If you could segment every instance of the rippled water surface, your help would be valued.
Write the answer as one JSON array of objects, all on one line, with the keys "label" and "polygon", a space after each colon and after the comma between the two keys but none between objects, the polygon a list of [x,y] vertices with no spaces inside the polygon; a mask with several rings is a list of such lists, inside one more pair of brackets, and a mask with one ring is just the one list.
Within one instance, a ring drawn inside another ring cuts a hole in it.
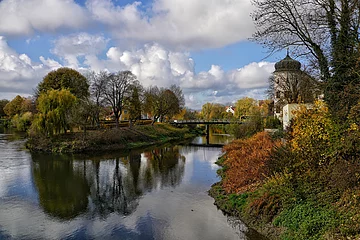
[{"label": "rippled water surface", "polygon": [[238,220],[227,217],[213,205],[213,199],[206,194],[211,185],[219,180],[216,174],[218,167],[215,162],[222,150],[218,148],[210,148],[170,145],[136,151],[97,155],[76,155],[72,156],[56,155],[31,154],[24,149],[24,140],[13,135],[0,133],[0,239],[185,239],[245,239],[254,240],[263,238],[250,230]]}]

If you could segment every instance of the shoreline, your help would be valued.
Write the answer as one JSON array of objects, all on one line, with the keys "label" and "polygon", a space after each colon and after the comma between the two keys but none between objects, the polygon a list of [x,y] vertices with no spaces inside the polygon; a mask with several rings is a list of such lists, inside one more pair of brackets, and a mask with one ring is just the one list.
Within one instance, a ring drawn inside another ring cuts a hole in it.
[{"label": "shoreline", "polygon": [[179,129],[167,124],[157,124],[153,126],[134,126],[131,128],[121,128],[115,129],[90,131],[85,135],[82,133],[70,133],[59,135],[53,137],[35,136],[29,137],[26,143],[26,148],[35,153],[39,152],[52,153],[85,153],[111,151],[123,150],[127,150],[151,146],[159,144],[163,144],[168,142],[189,139],[198,135],[198,131],[185,128]]}]

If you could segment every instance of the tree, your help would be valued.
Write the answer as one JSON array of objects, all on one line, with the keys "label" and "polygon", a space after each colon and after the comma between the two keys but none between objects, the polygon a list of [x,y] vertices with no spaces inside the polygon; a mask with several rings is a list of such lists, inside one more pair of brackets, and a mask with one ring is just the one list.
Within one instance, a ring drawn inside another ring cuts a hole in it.
[{"label": "tree", "polygon": [[140,85],[135,75],[130,71],[121,71],[114,74],[108,74],[107,77],[106,83],[104,84],[102,92],[104,100],[111,106],[114,114],[116,123],[117,129],[119,125],[119,119],[123,110],[124,106],[130,97],[131,95],[131,91],[134,85]]},{"label": "tree", "polygon": [[70,124],[80,126],[82,127],[84,132],[84,136],[86,135],[86,131],[87,125],[88,125],[92,122],[93,116],[94,116],[98,113],[98,109],[94,102],[92,102],[89,98],[87,99],[79,99],[75,102],[73,107],[71,109],[68,118]]},{"label": "tree", "polygon": [[14,99],[5,105],[4,109],[3,109],[7,116],[12,117],[19,113],[19,116],[22,112],[22,109],[23,103],[25,99],[22,97],[18,95],[14,98]]},{"label": "tree", "polygon": [[140,85],[138,86],[133,86],[131,96],[129,99],[127,104],[127,108],[129,112],[129,123],[130,127],[132,127],[132,123],[136,121],[137,120],[141,119],[142,107],[142,103],[141,96],[143,92],[143,90],[141,86]]},{"label": "tree", "polygon": [[294,52],[301,56],[305,56],[313,66],[319,70],[320,79],[324,81],[325,85],[325,98],[333,115],[341,119],[345,119],[352,106],[354,106],[359,98],[359,93],[352,90],[360,85],[360,75],[358,71],[357,65],[359,57],[359,42],[358,33],[360,22],[359,2],[356,0],[342,0],[340,1],[330,0],[252,0],[257,10],[252,14],[257,30],[253,37],[254,40],[269,48],[271,52],[283,49],[290,46],[294,47]]},{"label": "tree", "polygon": [[39,112],[36,119],[33,123],[35,128],[41,132],[47,135],[59,134],[63,130],[65,134],[68,127],[68,116],[70,112],[76,101],[76,98],[70,91],[65,89],[59,90],[49,90],[46,92],[41,94],[38,98],[38,102],[37,107]]},{"label": "tree", "polygon": [[181,89],[177,86],[173,85],[169,89],[154,87],[150,87],[145,93],[145,103],[144,107],[147,111],[151,113],[153,117],[153,125],[159,118],[162,123],[166,117],[170,118],[179,113],[183,107],[185,103],[183,94]]},{"label": "tree", "polygon": [[24,100],[21,107],[21,112],[24,113],[28,112],[35,113],[36,111],[36,106],[34,98],[28,97],[30,98],[24,98]]},{"label": "tree", "polygon": [[202,119],[206,120],[210,120],[211,118],[211,114],[213,106],[213,104],[208,102],[209,103],[205,103],[202,107],[201,114]]},{"label": "tree", "polygon": [[173,117],[176,119],[181,120],[193,120],[197,119],[197,112],[194,110],[190,109],[186,107],[184,108],[180,111],[180,113]]},{"label": "tree", "polygon": [[271,76],[269,78],[269,87],[267,91],[269,98],[274,100],[274,107],[277,113],[280,113],[282,108],[287,104],[300,103],[313,103],[321,92],[321,83],[317,81],[306,73],[300,70],[295,72],[276,72]]},{"label": "tree", "polygon": [[0,117],[6,116],[7,115],[4,110],[4,107],[11,101],[4,99],[2,100],[0,100]]},{"label": "tree", "polygon": [[94,110],[94,119],[97,125],[99,126],[100,120],[100,113],[104,103],[103,92],[104,91],[108,76],[107,72],[102,71],[99,73],[91,72],[86,75],[87,79],[90,84],[90,95],[92,99],[95,103]]},{"label": "tree", "polygon": [[56,90],[67,89],[74,95],[78,98],[85,98],[89,96],[89,85],[86,78],[76,70],[69,68],[60,68],[50,72],[44,77],[43,81],[38,84],[36,94],[38,97],[40,94],[52,89]]},{"label": "tree", "polygon": [[218,119],[222,119],[225,113],[226,113],[225,110],[226,110],[224,105],[218,103],[214,103],[216,104],[213,104],[212,109],[210,116],[211,119],[213,120]]},{"label": "tree", "polygon": [[236,104],[235,113],[236,117],[241,118],[242,116],[246,116],[253,115],[254,112],[257,106],[257,102],[255,99],[247,97],[240,99],[236,102]]}]

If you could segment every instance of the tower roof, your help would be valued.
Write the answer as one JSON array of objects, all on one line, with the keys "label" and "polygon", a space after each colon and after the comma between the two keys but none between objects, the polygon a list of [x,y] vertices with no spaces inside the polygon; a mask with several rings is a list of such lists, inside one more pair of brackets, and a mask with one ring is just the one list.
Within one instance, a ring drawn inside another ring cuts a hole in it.
[{"label": "tower roof", "polygon": [[296,71],[300,70],[301,66],[301,63],[298,61],[293,59],[287,54],[285,58],[275,64],[275,71]]}]

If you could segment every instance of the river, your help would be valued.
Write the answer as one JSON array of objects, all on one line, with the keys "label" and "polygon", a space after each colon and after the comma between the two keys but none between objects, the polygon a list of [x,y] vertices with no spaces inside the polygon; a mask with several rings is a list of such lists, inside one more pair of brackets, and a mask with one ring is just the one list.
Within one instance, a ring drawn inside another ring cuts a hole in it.
[{"label": "river", "polygon": [[[32,154],[24,149],[24,139],[15,134],[7,134],[0,130],[0,239],[142,239],[182,239],[186,240],[197,239],[236,239],[263,240],[264,238],[245,226],[241,221],[225,216],[213,203],[213,199],[206,194],[211,185],[219,180],[216,171],[218,167],[215,162],[221,153],[221,148],[212,148],[172,145],[167,145],[134,151],[95,155],[60,155]],[[199,138],[194,140],[197,143],[204,141]],[[217,141],[213,135],[212,140]]]}]

